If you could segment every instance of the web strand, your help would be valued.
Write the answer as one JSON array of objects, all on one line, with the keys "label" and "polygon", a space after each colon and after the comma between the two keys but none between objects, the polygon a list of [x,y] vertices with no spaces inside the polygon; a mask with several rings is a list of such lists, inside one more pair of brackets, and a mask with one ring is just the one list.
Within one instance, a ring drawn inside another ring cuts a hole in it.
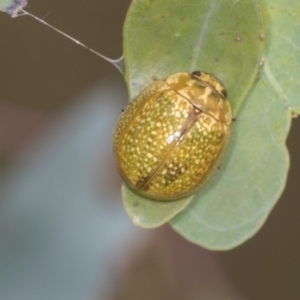
[{"label": "web strand", "polygon": [[18,16],[22,16],[27,15],[31,17],[60,34],[72,41],[76,44],[86,49],[101,58],[107,61],[113,65],[120,71],[122,75],[124,75],[124,71],[123,56],[118,59],[114,60],[107,57],[98,52],[79,41],[67,34],[60,30],[43,20],[28,12],[23,9],[21,9],[18,14]]}]

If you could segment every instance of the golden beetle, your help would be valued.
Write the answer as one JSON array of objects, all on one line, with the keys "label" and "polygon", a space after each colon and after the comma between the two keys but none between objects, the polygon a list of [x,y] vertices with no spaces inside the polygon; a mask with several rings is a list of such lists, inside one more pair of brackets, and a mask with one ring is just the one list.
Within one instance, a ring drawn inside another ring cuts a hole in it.
[{"label": "golden beetle", "polygon": [[129,186],[143,195],[158,200],[174,200],[182,198],[196,192],[212,176],[219,164],[230,138],[230,125],[232,120],[231,107],[226,97],[226,91],[217,79],[211,75],[200,71],[196,71],[190,74],[185,72],[172,74],[164,80],[155,81],[142,91],[138,97],[130,103],[121,116],[115,128],[113,139],[113,150],[116,164],[122,178]]}]

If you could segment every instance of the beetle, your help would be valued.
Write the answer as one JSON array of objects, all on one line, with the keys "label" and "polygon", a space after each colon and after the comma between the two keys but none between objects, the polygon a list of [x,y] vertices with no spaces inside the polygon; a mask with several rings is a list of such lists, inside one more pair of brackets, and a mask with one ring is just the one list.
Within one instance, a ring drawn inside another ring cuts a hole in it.
[{"label": "beetle", "polygon": [[231,105],[227,98],[227,94],[222,84],[213,76],[204,72],[196,71],[191,73],[181,72],[170,75],[164,80],[155,80],[139,94],[126,108],[122,114],[115,128],[113,136],[113,150],[116,166],[121,176],[127,185],[144,196],[157,200],[176,200],[192,194],[202,187],[212,176],[218,167],[230,139],[231,132],[230,127],[232,119]]}]

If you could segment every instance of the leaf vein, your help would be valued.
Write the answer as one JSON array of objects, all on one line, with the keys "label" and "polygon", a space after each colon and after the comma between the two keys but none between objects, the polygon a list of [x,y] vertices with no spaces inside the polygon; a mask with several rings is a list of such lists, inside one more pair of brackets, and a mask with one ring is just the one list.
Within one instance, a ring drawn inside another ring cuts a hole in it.
[{"label": "leaf vein", "polygon": [[269,64],[267,60],[265,60],[264,63],[264,67],[263,69],[267,79],[272,86],[282,99],[288,109],[290,109],[289,104],[288,106],[288,101],[284,92],[281,86],[276,79],[270,68]]},{"label": "leaf vein", "polygon": [[202,44],[207,28],[209,22],[215,7],[217,2],[217,0],[213,0],[210,2],[210,6],[200,30],[197,42],[193,50],[192,60],[191,64],[191,68],[190,71],[194,71],[196,67],[197,60],[201,51],[201,48]]}]

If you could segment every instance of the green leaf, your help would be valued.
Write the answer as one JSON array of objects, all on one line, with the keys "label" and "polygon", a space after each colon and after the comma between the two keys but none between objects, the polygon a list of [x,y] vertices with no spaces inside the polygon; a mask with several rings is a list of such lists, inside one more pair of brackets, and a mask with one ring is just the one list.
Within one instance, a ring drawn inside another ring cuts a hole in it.
[{"label": "green leaf", "polygon": [[285,146],[285,142],[290,126],[290,112],[286,110],[283,102],[279,99],[278,95],[270,85],[265,75],[261,74],[259,83],[242,108],[233,127],[234,133],[233,138],[222,164],[221,169],[205,187],[197,194],[196,199],[188,208],[173,219],[171,223],[174,229],[193,242],[210,249],[221,250],[229,249],[238,245],[253,235],[262,225],[284,189],[289,165],[289,157]]},{"label": "green leaf", "polygon": [[300,112],[299,82],[300,66],[299,62],[300,56],[300,17],[300,2],[293,0],[289,0],[285,1],[279,0],[276,1],[266,0],[270,17],[270,22],[268,28],[269,41],[268,42],[268,51],[264,67],[264,72],[267,77],[269,82],[273,89],[277,91],[278,95],[288,108],[299,114]]},{"label": "green leaf", "polygon": [[[263,56],[265,31],[261,5],[256,1],[245,0],[241,1],[208,1],[190,0],[158,1],[142,0],[133,2],[128,12],[124,28],[124,53],[126,69],[126,78],[128,83],[131,99],[135,97],[141,90],[155,78],[162,79],[171,74],[180,71],[187,71],[202,70],[214,75],[223,82],[227,90],[234,114],[236,115],[253,83]],[[161,222],[158,222],[157,217],[162,203],[149,200],[139,195],[135,195],[135,199],[139,199],[140,203],[147,201],[147,209],[134,209],[130,192],[123,193],[124,205],[132,220],[141,220],[138,226],[154,227],[166,222],[170,216],[178,213],[178,207],[174,208],[172,202],[163,204],[168,206],[167,215],[161,212]],[[220,195],[224,194],[224,187],[215,192]],[[219,173],[226,173],[225,163]],[[151,223],[152,215],[156,216],[155,223]],[[209,183],[206,189],[212,189],[213,183]],[[225,156],[230,157],[230,151]],[[199,200],[195,199],[191,205]],[[200,198],[197,194],[195,198]]]},{"label": "green leaf", "polygon": [[124,183],[122,186],[122,196],[125,209],[135,225],[145,228],[153,228],[158,227],[162,225],[167,222],[188,205],[192,201],[193,196],[187,197],[179,201],[175,201],[167,202],[165,201],[155,202],[156,205],[153,205],[153,200],[143,198],[132,190],[128,188]]},{"label": "green leaf", "polygon": [[[300,75],[300,67],[298,63],[300,56],[299,15],[300,5],[294,1],[271,1],[266,1],[269,21],[267,25],[267,49],[264,66],[259,78],[259,82],[248,98],[238,118],[236,129],[235,143],[231,144],[229,151],[230,155],[226,157],[227,171],[222,177],[220,173],[212,180],[216,182],[215,189],[221,185],[228,186],[226,193],[221,195],[225,202],[211,189],[201,198],[201,193],[207,192],[203,189],[199,194],[201,201],[196,201],[186,210],[174,218],[172,222],[172,227],[193,242],[211,249],[229,249],[241,243],[254,235],[264,222],[279,198],[285,186],[289,165],[289,158],[285,143],[290,128],[292,112],[299,112],[300,104],[300,98],[298,94],[298,79]],[[219,176],[223,178],[218,181]]]},{"label": "green leaf", "polygon": [[14,17],[16,16],[21,9],[27,5],[27,0],[0,0],[0,11],[6,12],[7,13]]},{"label": "green leaf", "polygon": [[215,75],[226,87],[235,113],[237,112],[255,77],[261,60],[263,58],[264,40],[260,38],[265,36],[264,20],[262,18],[261,8],[256,1],[250,0],[237,1],[233,0],[228,1],[206,0],[186,0],[162,1],[141,0],[133,1],[129,9],[124,27],[124,54],[126,69],[126,77],[129,87],[129,91],[132,99],[147,85],[152,81],[154,77],[162,79],[175,72],[184,71],[192,72],[199,69]]}]

